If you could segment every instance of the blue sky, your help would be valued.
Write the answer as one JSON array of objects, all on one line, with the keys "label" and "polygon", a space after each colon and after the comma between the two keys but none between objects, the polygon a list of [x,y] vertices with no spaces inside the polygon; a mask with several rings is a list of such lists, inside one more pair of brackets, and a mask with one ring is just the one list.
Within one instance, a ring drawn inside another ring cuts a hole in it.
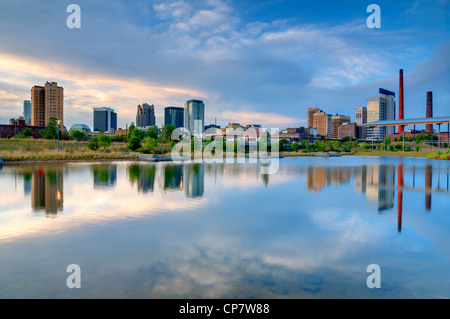
[{"label": "blue sky", "polygon": [[[306,109],[311,106],[319,106],[328,113],[349,115],[353,118],[356,107],[366,105],[366,98],[377,95],[379,86],[398,93],[398,70],[404,68],[405,100],[405,118],[425,117],[426,91],[433,91],[435,116],[450,115],[450,40],[449,1],[374,1],[234,1],[230,0],[120,1],[60,1],[4,0],[0,4],[0,122],[5,123],[10,118],[21,114],[23,100],[30,99],[30,87],[54,80],[65,89],[65,125],[69,128],[72,124],[81,123],[92,126],[92,107],[111,106],[118,112],[118,125],[123,127],[135,120],[136,106],[144,102],[156,105],[157,125],[162,125],[164,106],[183,106],[185,101],[192,98],[204,100],[206,107],[206,122],[226,125],[229,121],[283,128],[306,125]],[[368,29],[366,7],[373,2],[381,7],[381,29]],[[72,2],[81,7],[81,29],[68,29],[66,8]]]}]

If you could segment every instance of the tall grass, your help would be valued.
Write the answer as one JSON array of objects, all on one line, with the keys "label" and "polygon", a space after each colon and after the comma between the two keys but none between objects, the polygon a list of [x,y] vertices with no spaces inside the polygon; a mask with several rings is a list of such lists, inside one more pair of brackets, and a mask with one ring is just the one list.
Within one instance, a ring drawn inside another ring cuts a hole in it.
[{"label": "tall grass", "polygon": [[136,158],[136,156],[128,154],[128,150],[125,143],[114,143],[105,150],[101,149],[94,151],[88,149],[87,146],[88,143],[83,141],[60,141],[59,153],[58,150],[57,141],[40,139],[39,140],[29,139],[0,139],[0,155],[5,162],[28,161],[41,161],[64,160],[82,160],[105,159],[117,159]]}]

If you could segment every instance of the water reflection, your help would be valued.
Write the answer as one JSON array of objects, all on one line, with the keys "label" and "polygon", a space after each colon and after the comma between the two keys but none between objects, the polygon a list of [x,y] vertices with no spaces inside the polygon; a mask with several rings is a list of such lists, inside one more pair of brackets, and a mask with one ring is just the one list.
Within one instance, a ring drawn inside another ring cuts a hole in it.
[{"label": "water reflection", "polygon": [[[64,174],[62,165],[52,165],[51,167],[41,168],[43,167],[36,168],[31,171],[31,208],[36,212],[45,211],[46,214],[56,214],[64,209],[63,201],[64,202],[63,191],[64,180],[63,178]],[[25,173],[24,178],[26,181],[29,177],[29,173]],[[27,183],[23,184],[27,186]]]},{"label": "water reflection", "polygon": [[[425,201],[425,211],[430,212],[432,192],[448,192],[449,186],[449,170],[446,166],[443,170],[439,165],[435,168],[430,164],[419,167],[405,165],[401,159],[397,165],[387,164],[381,164],[350,166],[324,166],[310,165],[306,167],[289,166],[281,167],[278,175],[260,175],[258,166],[249,164],[202,164],[142,163],[136,162],[119,164],[115,163],[88,164],[74,167],[67,171],[65,164],[9,166],[1,174],[14,174],[16,188],[18,176],[23,178],[23,195],[31,194],[31,207],[34,212],[44,211],[48,215],[54,215],[64,210],[64,180],[86,169],[90,169],[93,182],[93,189],[102,190],[114,189],[120,179],[119,174],[120,169],[126,168],[126,177],[132,187],[137,187],[138,193],[147,194],[154,193],[156,187],[163,192],[175,192],[184,190],[185,198],[200,198],[204,196],[205,188],[205,179],[212,180],[215,186],[218,179],[224,179],[223,183],[233,185],[269,186],[269,179],[276,183],[280,182],[280,176],[288,176],[292,178],[306,178],[306,187],[309,192],[318,193],[328,187],[338,187],[350,184],[353,178],[353,190],[356,194],[364,196],[369,204],[376,204],[379,213],[383,213],[394,208],[396,198],[397,202],[399,232],[401,228],[401,219],[403,207],[403,194],[404,190],[424,193]],[[437,178],[437,185],[433,185],[433,173]],[[77,184],[83,184],[88,181],[84,178]],[[442,184],[441,180],[443,173],[447,175]],[[405,174],[412,177],[405,180]]]},{"label": "water reflection", "polygon": [[107,188],[112,188],[116,185],[117,177],[117,165],[113,164],[108,164],[102,163],[104,164],[99,164],[91,166],[92,170],[94,188],[100,188],[98,189]]},{"label": "water reflection", "polygon": [[[448,275],[449,258],[448,237],[449,164],[445,162],[405,159],[361,160],[353,157],[347,160],[286,159],[281,162],[279,173],[272,175],[261,175],[258,166],[249,164],[176,165],[172,163],[148,163],[130,162],[4,166],[0,176],[0,297],[55,297],[228,298],[377,297],[425,297],[448,296],[448,284],[441,279]],[[82,290],[70,290],[65,287],[65,267],[71,263],[81,264],[84,273]],[[366,289],[366,266],[377,262],[384,270],[382,290]],[[40,210],[47,214],[34,214]]]}]

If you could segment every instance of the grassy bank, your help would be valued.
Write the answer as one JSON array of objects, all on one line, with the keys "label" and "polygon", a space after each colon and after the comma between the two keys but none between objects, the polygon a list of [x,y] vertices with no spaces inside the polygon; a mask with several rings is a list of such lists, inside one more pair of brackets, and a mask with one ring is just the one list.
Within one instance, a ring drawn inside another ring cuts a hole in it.
[{"label": "grassy bank", "polygon": [[0,157],[3,157],[4,162],[50,161],[85,160],[101,160],[124,159],[133,159],[137,156],[128,154],[129,151],[124,143],[114,143],[105,150],[101,149],[94,151],[88,149],[87,142],[81,141],[60,141],[60,148],[58,153],[57,140],[46,140],[42,139],[38,140],[28,139],[0,139]]}]

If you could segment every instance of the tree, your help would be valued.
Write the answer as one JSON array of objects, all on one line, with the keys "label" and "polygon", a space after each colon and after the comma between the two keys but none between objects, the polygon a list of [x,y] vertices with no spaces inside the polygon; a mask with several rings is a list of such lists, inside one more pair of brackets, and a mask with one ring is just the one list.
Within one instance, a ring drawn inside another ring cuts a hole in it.
[{"label": "tree", "polygon": [[284,149],[284,144],[288,144],[290,142],[286,139],[281,139],[279,142],[279,151],[283,151]]},{"label": "tree", "polygon": [[163,129],[162,130],[162,134],[161,136],[162,142],[167,143],[171,141],[171,137],[172,133],[176,128],[174,125],[170,124],[168,125],[164,125]]},{"label": "tree", "polygon": [[352,148],[352,143],[350,141],[346,141],[344,145],[343,150],[346,152],[351,152]]},{"label": "tree", "polygon": [[146,150],[150,152],[155,151],[158,146],[158,143],[156,139],[149,136],[148,135],[145,139],[143,147]]},{"label": "tree", "polygon": [[299,148],[299,144],[297,142],[293,142],[291,147],[293,151],[297,151]]},{"label": "tree", "polygon": [[33,136],[33,134],[32,130],[28,127],[26,127],[24,131],[18,134],[18,138],[28,138]]},{"label": "tree", "polygon": [[140,141],[142,141],[145,136],[145,132],[136,128],[135,127],[131,133],[130,138],[136,137],[139,138]]},{"label": "tree", "polygon": [[337,140],[336,140],[332,143],[333,149],[334,149],[336,150],[340,148],[341,147],[341,143]]},{"label": "tree", "polygon": [[135,136],[132,136],[130,140],[127,145],[128,148],[134,151],[140,148],[141,146],[141,140],[139,137]]},{"label": "tree", "polygon": [[326,148],[326,143],[322,140],[316,140],[313,145],[313,147],[315,150],[319,150],[324,152]]},{"label": "tree", "polygon": [[128,129],[128,134],[127,138],[130,139],[131,139],[132,135],[133,132],[136,127],[134,124],[134,122],[132,122]]},{"label": "tree", "polygon": [[352,148],[357,148],[359,146],[359,142],[360,141],[356,140],[354,141],[352,146],[354,147]]},{"label": "tree", "polygon": [[49,121],[45,129],[41,130],[40,132],[41,136],[45,139],[57,139],[58,135],[57,119],[54,117],[50,117]]},{"label": "tree", "polygon": [[100,148],[101,146],[104,150],[111,145],[111,137],[105,134],[99,134],[98,139],[98,144]]},{"label": "tree", "polygon": [[85,132],[79,130],[75,130],[70,133],[71,138],[77,140],[77,141],[86,140],[87,138],[87,136]]},{"label": "tree", "polygon": [[151,126],[147,131],[145,135],[154,139],[157,139],[158,137],[158,127],[154,125],[155,126]]},{"label": "tree", "polygon": [[95,138],[92,138],[88,144],[88,148],[91,150],[97,150],[99,147],[99,141],[97,137],[93,137]]}]

